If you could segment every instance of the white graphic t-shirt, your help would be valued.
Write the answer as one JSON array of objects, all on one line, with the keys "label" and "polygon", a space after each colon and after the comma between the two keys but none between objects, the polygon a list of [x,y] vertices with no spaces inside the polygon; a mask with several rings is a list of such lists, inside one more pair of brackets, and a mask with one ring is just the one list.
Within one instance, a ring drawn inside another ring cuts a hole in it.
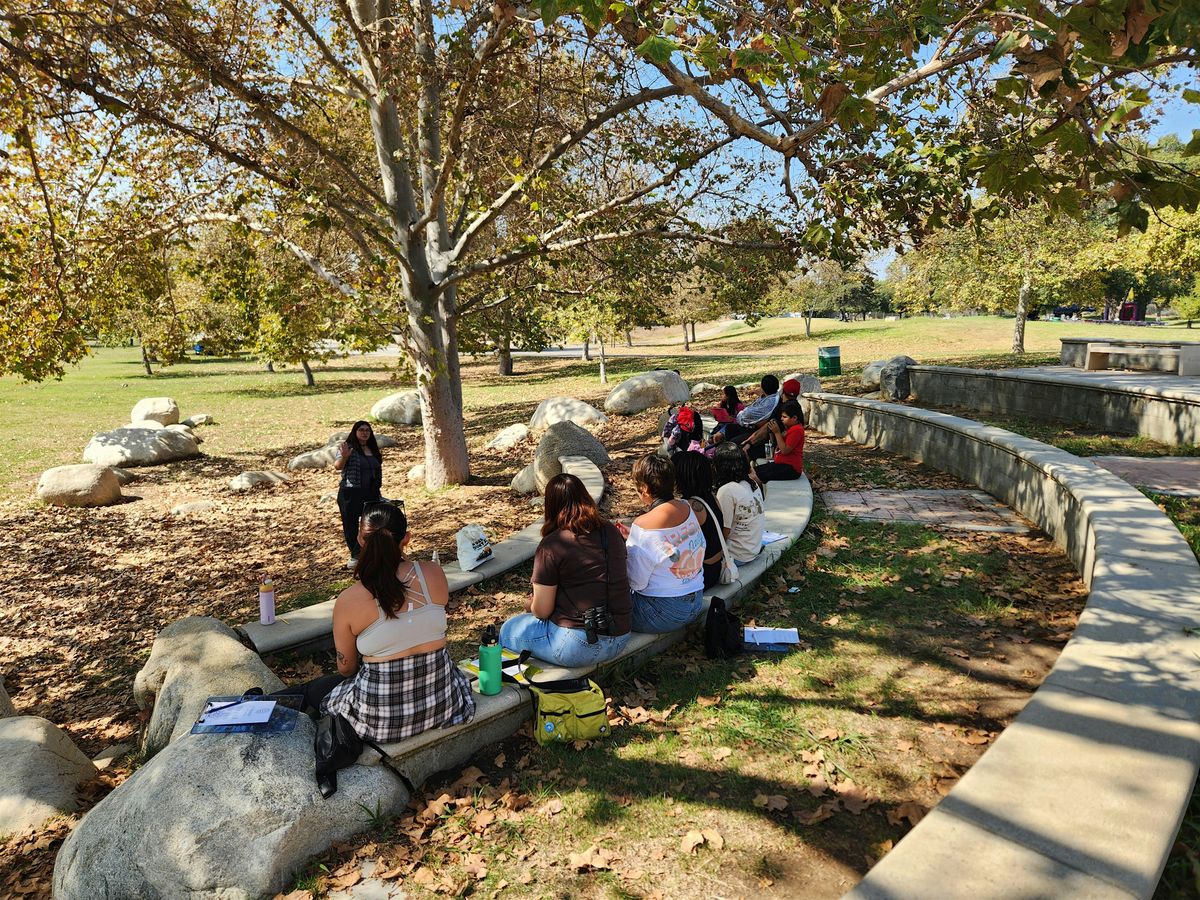
[{"label": "white graphic t-shirt", "polygon": [[716,498],[721,509],[723,519],[730,529],[727,539],[728,548],[735,561],[745,562],[754,558],[761,550],[765,519],[762,493],[746,481],[726,483],[717,490]]},{"label": "white graphic t-shirt", "polygon": [[631,526],[627,542],[627,570],[631,589],[652,597],[681,597],[703,589],[703,561],[705,553],[705,542],[701,528],[693,512],[689,511],[688,518],[679,525],[663,529],[645,529],[635,524]]}]

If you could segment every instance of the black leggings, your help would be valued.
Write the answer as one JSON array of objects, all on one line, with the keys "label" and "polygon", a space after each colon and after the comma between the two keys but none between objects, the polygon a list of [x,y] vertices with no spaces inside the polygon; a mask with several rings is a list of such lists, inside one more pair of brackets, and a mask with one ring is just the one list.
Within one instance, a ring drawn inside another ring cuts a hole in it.
[{"label": "black leggings", "polygon": [[357,488],[341,487],[338,493],[338,504],[341,516],[345,541],[351,556],[357,557],[359,552],[358,536],[360,521],[365,503],[380,500],[380,491]]},{"label": "black leggings", "polygon": [[789,464],[773,462],[759,463],[755,470],[760,481],[765,482],[776,480],[794,480],[799,478],[801,473]]},{"label": "black leggings", "polygon": [[346,680],[342,675],[337,674],[321,676],[304,684],[286,687],[281,690],[265,695],[269,697],[302,697],[305,710],[311,709],[319,713],[323,700],[330,694],[333,689]]}]

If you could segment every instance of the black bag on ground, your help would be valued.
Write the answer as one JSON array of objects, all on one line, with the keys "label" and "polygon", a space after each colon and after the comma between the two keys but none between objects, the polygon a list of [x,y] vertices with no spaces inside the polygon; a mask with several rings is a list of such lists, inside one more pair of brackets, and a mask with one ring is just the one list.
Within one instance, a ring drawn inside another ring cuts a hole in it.
[{"label": "black bag on ground", "polygon": [[711,659],[724,659],[739,655],[744,651],[744,633],[740,619],[728,611],[722,598],[712,596],[706,619],[704,634],[706,656]]},{"label": "black bag on ground", "polygon": [[317,783],[323,798],[327,799],[337,791],[337,770],[355,764],[363,751],[363,746],[369,746],[380,755],[382,764],[399,778],[411,795],[415,795],[415,789],[410,780],[392,764],[386,752],[374,741],[362,738],[344,716],[327,714],[317,718],[314,744],[315,756],[315,772]]}]

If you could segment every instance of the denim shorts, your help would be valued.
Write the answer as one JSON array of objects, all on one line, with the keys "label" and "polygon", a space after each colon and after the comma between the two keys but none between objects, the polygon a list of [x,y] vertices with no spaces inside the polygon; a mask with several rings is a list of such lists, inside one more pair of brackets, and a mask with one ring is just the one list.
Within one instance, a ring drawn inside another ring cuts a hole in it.
[{"label": "denim shorts", "polygon": [[618,636],[598,635],[597,643],[589,645],[584,629],[560,626],[548,620],[542,620],[530,613],[523,613],[508,620],[501,626],[500,641],[503,647],[516,651],[528,650],[539,659],[569,668],[593,666],[607,661],[619,655],[630,639],[630,633]]},{"label": "denim shorts", "polygon": [[637,591],[631,591],[633,605],[632,622],[632,630],[641,633],[667,633],[684,627],[697,619],[703,610],[703,590],[699,590],[692,594],[668,598],[648,596]]}]

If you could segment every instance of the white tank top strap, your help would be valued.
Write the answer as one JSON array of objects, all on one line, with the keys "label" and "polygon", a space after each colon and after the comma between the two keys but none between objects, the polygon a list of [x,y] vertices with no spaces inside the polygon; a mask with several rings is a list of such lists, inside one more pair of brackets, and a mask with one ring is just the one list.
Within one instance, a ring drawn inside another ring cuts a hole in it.
[{"label": "white tank top strap", "polygon": [[420,586],[420,590],[426,604],[432,604],[432,599],[429,592],[428,587],[423,575],[420,564],[416,561],[412,561],[412,566]]}]

